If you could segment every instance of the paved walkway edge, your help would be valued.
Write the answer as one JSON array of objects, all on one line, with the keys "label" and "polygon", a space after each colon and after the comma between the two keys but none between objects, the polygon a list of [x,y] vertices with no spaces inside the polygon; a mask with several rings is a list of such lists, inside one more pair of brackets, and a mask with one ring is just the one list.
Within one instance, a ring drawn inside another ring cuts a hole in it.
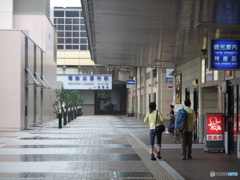
[{"label": "paved walkway edge", "polygon": [[[184,178],[176,171],[163,160],[159,161],[156,161],[170,174],[171,174],[172,177],[177,180],[184,180]],[[133,134],[132,133],[128,133],[145,149],[149,154],[149,147],[144,144],[140,139]]]}]

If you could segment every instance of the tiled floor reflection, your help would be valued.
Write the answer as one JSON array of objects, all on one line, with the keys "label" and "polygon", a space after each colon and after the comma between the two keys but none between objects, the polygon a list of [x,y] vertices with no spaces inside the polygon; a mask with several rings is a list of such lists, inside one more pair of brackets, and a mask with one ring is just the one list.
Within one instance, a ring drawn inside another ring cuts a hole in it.
[{"label": "tiled floor reflection", "polygon": [[[95,145],[6,145],[1,148],[9,148],[7,149],[14,148],[86,148],[86,147],[90,148],[94,148],[97,146]],[[99,148],[108,148],[106,149],[113,148],[128,148],[132,146],[129,144],[107,144],[105,145],[98,145]]]},{"label": "tiled floor reflection", "polygon": [[136,154],[79,154],[75,155],[57,154],[29,154],[17,155],[13,154],[11,155],[0,155],[0,162],[34,162],[39,161],[37,162],[48,161],[141,161],[140,157]]},{"label": "tiled floor reflection", "polygon": [[[134,179],[156,179],[150,170],[150,166],[146,165],[133,148],[142,148],[134,143],[134,147],[129,142],[129,134],[125,133],[127,128],[140,129],[143,127],[137,123],[133,123],[117,116],[83,116],[67,124],[67,128],[57,129],[58,122],[50,123],[41,127],[36,127],[21,134],[21,132],[11,140],[4,141],[0,149],[0,179],[50,179],[69,180],[74,179],[78,180],[85,179],[103,179],[107,180]],[[128,122],[130,126],[125,125],[121,125],[120,122]],[[148,159],[148,152],[144,151]],[[120,129],[125,129],[122,134]],[[146,125],[145,129],[148,130]]]},{"label": "tiled floor reflection", "polygon": [[0,173],[0,179],[10,178],[14,178],[31,179],[29,178],[38,179],[49,179],[60,180],[65,179],[69,180],[74,179],[103,179],[107,180],[116,179],[146,179],[155,180],[154,176],[151,173],[147,172],[72,172],[68,173],[10,173],[12,174],[6,173]]}]

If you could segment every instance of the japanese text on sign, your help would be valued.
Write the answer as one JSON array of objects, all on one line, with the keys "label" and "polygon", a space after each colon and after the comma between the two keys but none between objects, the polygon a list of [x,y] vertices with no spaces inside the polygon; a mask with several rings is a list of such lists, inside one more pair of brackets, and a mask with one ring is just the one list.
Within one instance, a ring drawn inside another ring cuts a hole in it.
[{"label": "japanese text on sign", "polygon": [[239,51],[240,41],[238,40],[212,40],[211,43],[210,62],[210,68],[215,69],[238,69],[240,68],[240,64],[239,62],[240,58]]}]

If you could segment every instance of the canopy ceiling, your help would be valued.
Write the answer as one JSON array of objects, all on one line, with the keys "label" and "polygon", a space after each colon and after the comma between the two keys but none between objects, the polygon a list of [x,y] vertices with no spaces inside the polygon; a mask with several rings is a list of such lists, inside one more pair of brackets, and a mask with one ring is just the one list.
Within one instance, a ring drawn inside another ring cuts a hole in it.
[{"label": "canopy ceiling", "polygon": [[239,33],[239,12],[240,10],[239,1],[231,0],[81,0],[88,35],[92,58],[96,64],[100,64],[130,66],[160,67],[174,68],[178,65],[189,61],[202,55],[201,49],[207,48],[207,38],[213,38],[225,36],[227,32],[229,36],[237,37]]}]

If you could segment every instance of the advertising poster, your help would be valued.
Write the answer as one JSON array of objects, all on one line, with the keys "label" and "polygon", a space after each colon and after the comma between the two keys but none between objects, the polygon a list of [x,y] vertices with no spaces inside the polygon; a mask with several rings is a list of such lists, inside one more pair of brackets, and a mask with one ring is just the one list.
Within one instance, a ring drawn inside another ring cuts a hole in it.
[{"label": "advertising poster", "polygon": [[176,75],[175,80],[175,103],[177,104],[181,104],[181,74],[177,74],[179,75]]},{"label": "advertising poster", "polygon": [[206,140],[209,141],[223,141],[223,118],[222,114],[206,114]]}]

